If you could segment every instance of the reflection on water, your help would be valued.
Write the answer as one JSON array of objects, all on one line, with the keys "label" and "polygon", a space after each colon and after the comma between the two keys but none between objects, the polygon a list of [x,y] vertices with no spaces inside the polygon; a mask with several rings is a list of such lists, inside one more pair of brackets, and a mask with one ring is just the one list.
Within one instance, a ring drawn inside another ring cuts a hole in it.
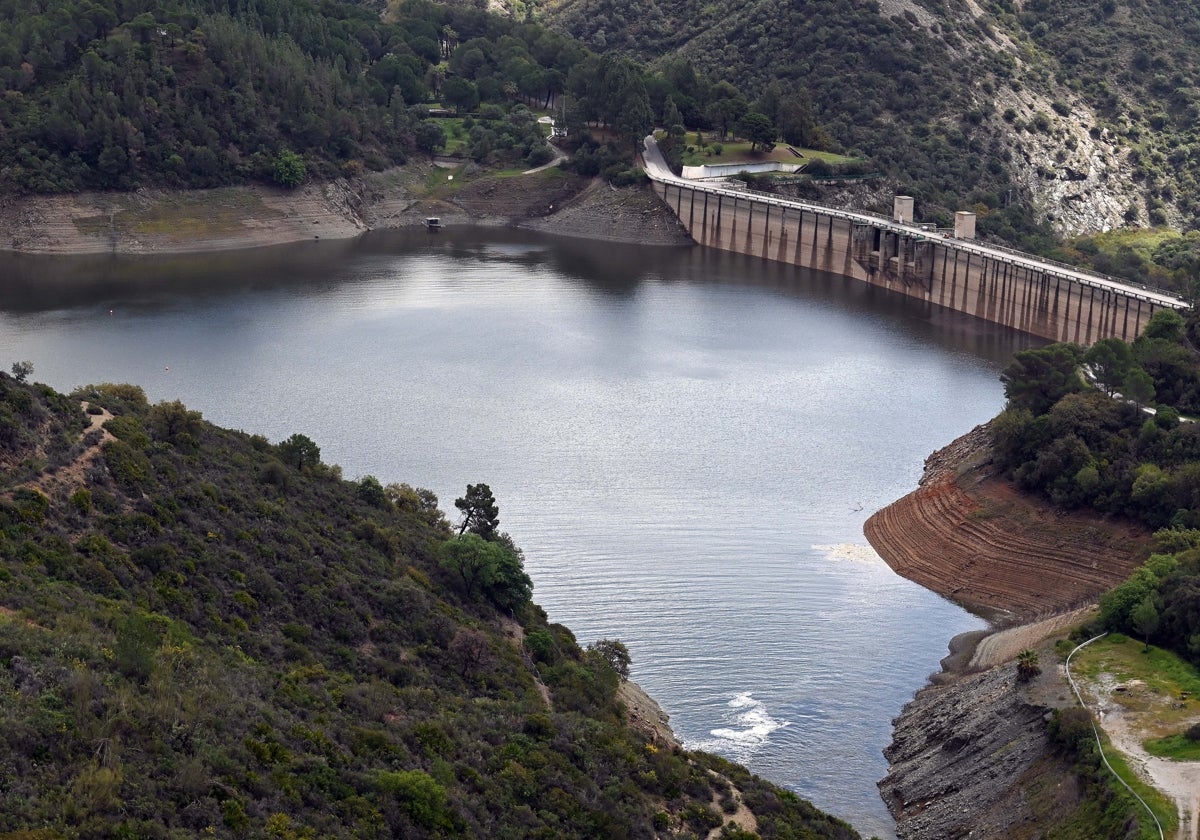
[{"label": "reflection on water", "polygon": [[502,230],[374,233],[357,240],[185,258],[0,258],[0,360],[31,359],[38,379],[65,390],[88,381],[136,381],[154,400],[179,398],[215,422],[280,439],[303,431],[349,476],[370,475],[434,489],[446,509],[467,483],[488,482],[500,500],[501,524],[525,550],[538,601],[583,641],[621,637],[634,655],[634,675],[664,706],[685,743],[722,752],[851,821],[867,835],[892,836],[891,822],[875,791],[892,718],[940,661],[948,638],[979,623],[943,600],[897,577],[866,548],[860,529],[867,516],[914,486],[925,455],[997,412],[1003,402],[997,371],[1026,338],[843,278],[698,248],[637,248]]}]

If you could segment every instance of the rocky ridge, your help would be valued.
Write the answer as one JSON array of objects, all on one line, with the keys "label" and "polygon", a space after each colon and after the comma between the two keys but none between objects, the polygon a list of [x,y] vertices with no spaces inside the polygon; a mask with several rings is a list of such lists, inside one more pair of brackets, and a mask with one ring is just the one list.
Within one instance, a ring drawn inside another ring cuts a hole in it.
[{"label": "rocky ridge", "polygon": [[1016,681],[1014,664],[967,676],[948,686],[931,687],[921,692],[894,721],[893,740],[884,753],[890,764],[888,775],[879,784],[882,798],[896,819],[899,837],[932,840],[966,837],[981,838],[1007,838],[1015,836],[1015,827],[1035,820],[1033,810],[1013,786],[1044,759],[1048,743],[1044,720],[1049,708],[1031,701]]}]

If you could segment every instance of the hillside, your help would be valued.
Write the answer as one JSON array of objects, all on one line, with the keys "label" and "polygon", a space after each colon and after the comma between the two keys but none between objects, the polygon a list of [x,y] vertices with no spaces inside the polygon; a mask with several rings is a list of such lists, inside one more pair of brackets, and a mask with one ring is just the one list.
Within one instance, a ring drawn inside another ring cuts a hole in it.
[{"label": "hillside", "polygon": [[546,18],[594,49],[619,50],[649,61],[670,77],[685,63],[713,81],[726,79],[767,113],[772,99],[797,95],[810,98],[815,118],[842,147],[860,152],[887,171],[900,190],[918,197],[918,214],[927,219],[976,204],[983,232],[1037,242],[1035,220],[1062,234],[1090,232],[1134,222],[1187,229],[1200,224],[1196,115],[1200,104],[1200,7],[1194,0],[1088,1],[1004,0],[812,0],[800,4],[774,0],[737,3],[728,0],[546,0]]},{"label": "hillside", "polygon": [[[432,105],[469,113],[484,105],[467,141],[470,156],[490,164],[541,163],[553,157],[533,116],[526,108],[508,108],[520,94],[533,103],[544,100],[586,53],[577,43],[532,24],[523,25],[474,9],[452,9],[417,0],[396,5],[387,12],[350,3],[297,0],[170,0],[150,6],[115,2],[0,0],[0,194],[57,193],[94,189],[127,191],[141,187],[208,188],[256,181],[296,187],[310,177],[329,179],[380,170],[447,146],[446,124],[430,117]],[[465,59],[453,61],[460,45]]]},{"label": "hillside", "polygon": [[429,492],[365,477],[352,483],[320,460],[319,446],[299,433],[280,443],[215,427],[179,403],[148,404],[140,389],[126,385],[86,386],[69,397],[23,381],[29,371],[0,374],[0,690],[6,699],[0,714],[0,836],[31,838],[104,837],[682,837],[703,836],[744,804],[757,820],[757,836],[853,838],[852,828],[720,758],[681,750],[654,733],[658,722],[641,700],[629,712],[617,695],[629,659],[619,642],[581,648],[567,628],[549,623],[532,600],[519,549],[496,529],[498,510],[485,484],[468,487],[461,502],[466,533],[449,525]]}]

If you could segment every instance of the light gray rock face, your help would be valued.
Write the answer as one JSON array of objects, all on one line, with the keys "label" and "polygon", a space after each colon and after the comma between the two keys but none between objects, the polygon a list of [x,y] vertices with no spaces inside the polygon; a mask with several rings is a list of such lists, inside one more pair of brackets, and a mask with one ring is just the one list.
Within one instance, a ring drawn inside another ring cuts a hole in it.
[{"label": "light gray rock face", "polygon": [[1011,828],[1032,818],[1016,783],[1045,753],[1048,745],[1045,725],[1046,707],[1030,704],[1017,686],[1015,664],[964,677],[952,685],[931,687],[921,691],[894,722],[893,742],[884,752],[891,765],[888,775],[878,784],[884,801],[897,821],[897,833],[902,840],[938,840],[954,838],[1002,838],[1011,836]]}]

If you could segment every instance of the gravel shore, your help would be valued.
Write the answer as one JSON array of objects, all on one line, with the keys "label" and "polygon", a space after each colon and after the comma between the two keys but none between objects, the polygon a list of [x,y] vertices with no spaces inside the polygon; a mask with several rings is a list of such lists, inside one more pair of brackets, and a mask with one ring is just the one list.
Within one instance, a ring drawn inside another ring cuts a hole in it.
[{"label": "gravel shore", "polygon": [[682,245],[692,241],[671,213],[646,186],[614,189],[604,182],[552,170],[513,177],[465,172],[461,183],[444,183],[432,164],[412,164],[359,178],[307,184],[293,191],[259,185],[184,191],[145,189],[130,193],[85,193],[49,196],[9,196],[0,198],[0,250],[27,253],[66,254],[173,254],[251,248],[323,239],[348,239],[370,230],[422,226],[428,216],[439,216],[443,225],[513,226],[563,235],[641,244]]}]

